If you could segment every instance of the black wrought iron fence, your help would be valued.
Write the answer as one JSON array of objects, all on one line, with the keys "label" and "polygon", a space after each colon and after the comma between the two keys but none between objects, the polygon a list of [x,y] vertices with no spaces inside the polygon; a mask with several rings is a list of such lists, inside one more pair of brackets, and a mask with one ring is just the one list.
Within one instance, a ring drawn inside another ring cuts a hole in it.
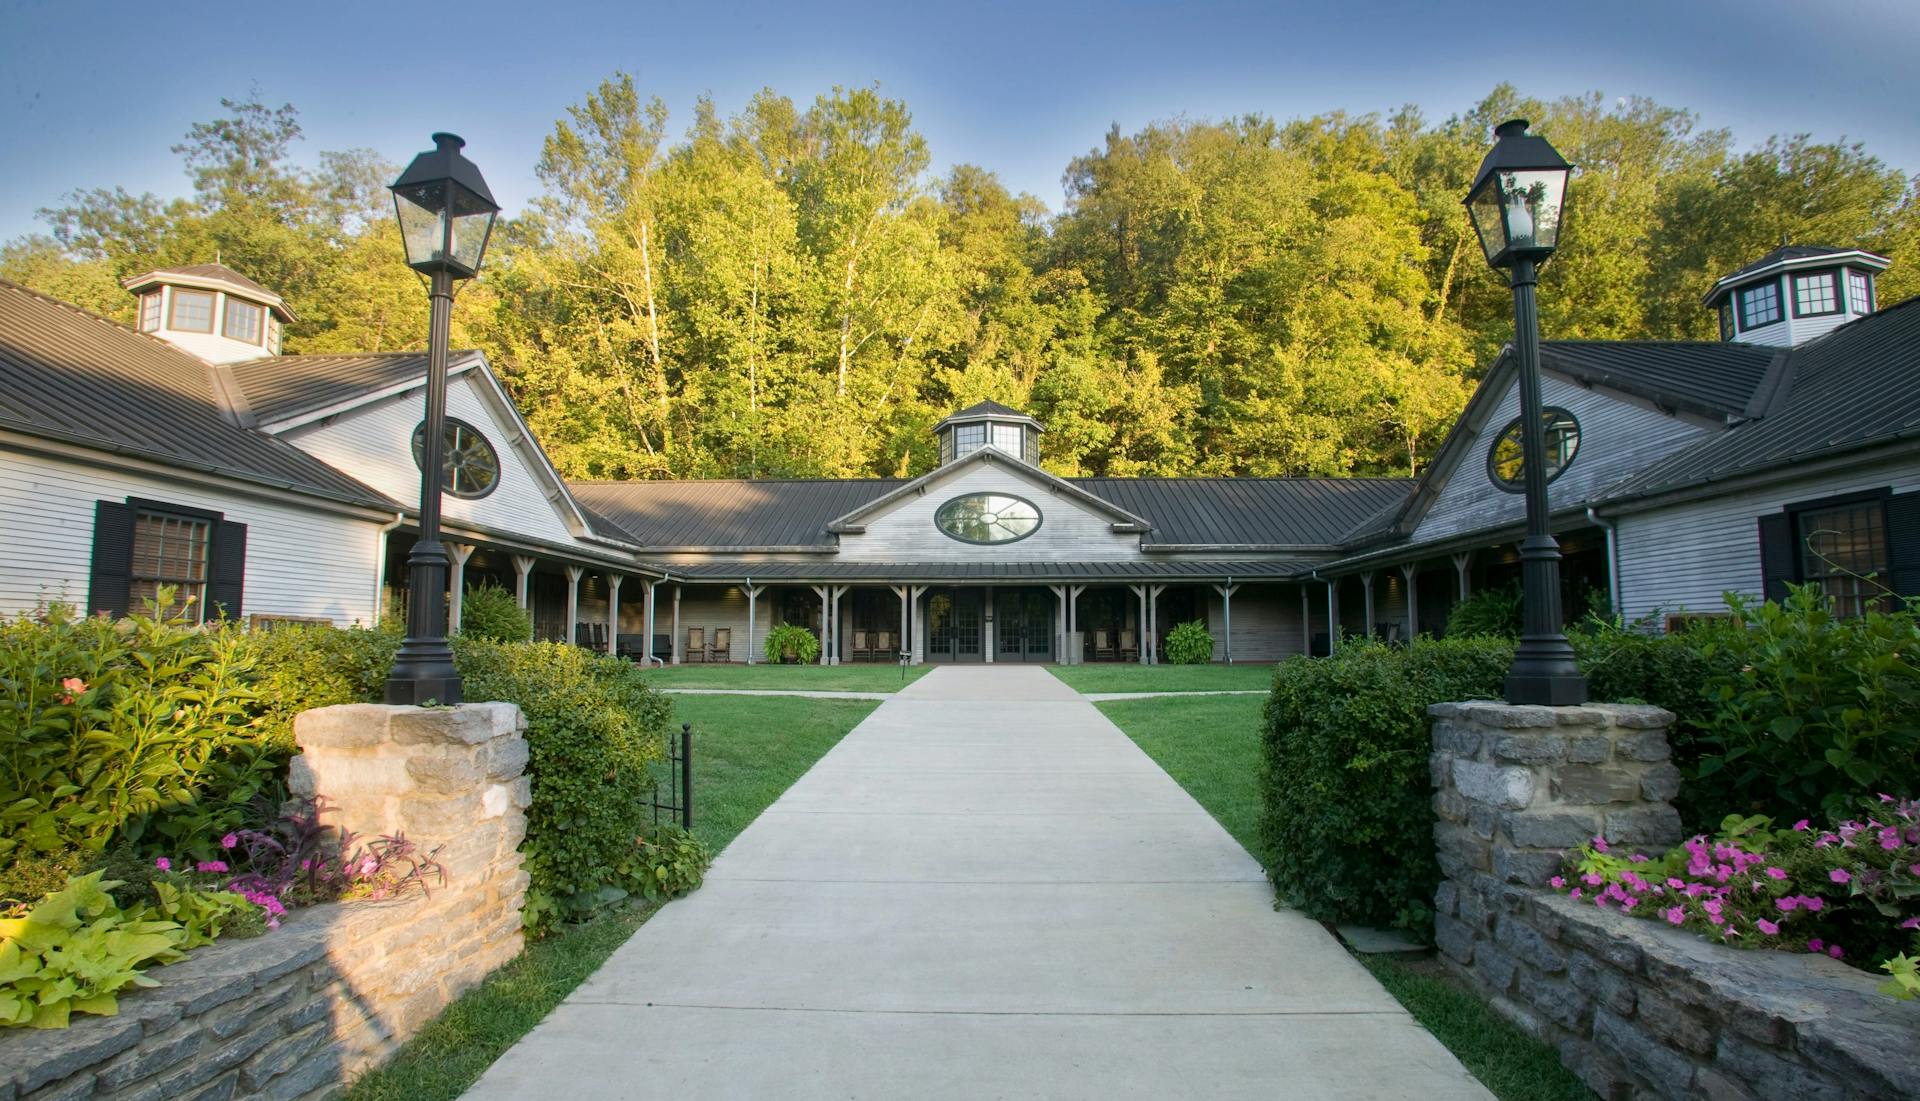
[{"label": "black wrought iron fence", "polygon": [[651,802],[655,827],[659,825],[664,814],[669,822],[676,822],[684,829],[691,830],[693,825],[693,736],[690,724],[684,722],[679,732],[668,736],[668,757],[662,769],[656,772],[653,778]]}]

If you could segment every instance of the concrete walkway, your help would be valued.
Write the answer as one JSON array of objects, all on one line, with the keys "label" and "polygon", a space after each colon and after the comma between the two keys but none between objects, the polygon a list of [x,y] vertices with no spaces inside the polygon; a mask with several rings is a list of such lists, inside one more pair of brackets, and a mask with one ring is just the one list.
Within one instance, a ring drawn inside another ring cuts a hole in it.
[{"label": "concrete walkway", "polygon": [[469,1098],[1209,1098],[1485,1099],[1491,1096],[1313,920],[1275,909],[1260,868],[1187,794],[1084,699],[1038,667],[939,668],[880,706],[726,849],[700,892],[667,906],[472,1089]]},{"label": "concrete walkway", "polygon": [[883,700],[892,698],[893,693],[825,690],[733,689],[664,687],[657,690],[670,694],[738,696],[788,696],[822,699]]}]

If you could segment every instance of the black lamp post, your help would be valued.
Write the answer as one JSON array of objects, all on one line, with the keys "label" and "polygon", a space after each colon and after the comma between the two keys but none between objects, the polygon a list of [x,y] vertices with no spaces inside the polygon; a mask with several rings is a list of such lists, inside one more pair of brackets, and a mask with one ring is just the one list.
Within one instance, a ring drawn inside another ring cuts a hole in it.
[{"label": "black lamp post", "polygon": [[1515,349],[1521,397],[1522,450],[1527,529],[1520,551],[1523,573],[1523,633],[1505,684],[1505,699],[1514,704],[1570,705],[1585,702],[1588,687],[1562,628],[1558,544],[1550,532],[1543,416],[1538,366],[1539,346],[1535,290],[1538,266],[1555,251],[1571,165],[1543,138],[1528,134],[1528,121],[1515,118],[1496,127],[1496,143],[1484,159],[1465,203],[1490,266],[1509,270],[1515,309]]},{"label": "black lamp post", "polygon": [[441,497],[446,475],[446,386],[450,317],[455,279],[477,275],[498,208],[477,167],[460,153],[464,141],[451,133],[433,134],[436,149],[418,155],[391,187],[409,266],[430,278],[431,317],[425,418],[418,458],[422,473],[418,539],[408,557],[409,589],[406,636],[386,684],[385,699],[391,705],[455,704],[461,701],[462,687],[446,637],[448,557],[440,538]]}]

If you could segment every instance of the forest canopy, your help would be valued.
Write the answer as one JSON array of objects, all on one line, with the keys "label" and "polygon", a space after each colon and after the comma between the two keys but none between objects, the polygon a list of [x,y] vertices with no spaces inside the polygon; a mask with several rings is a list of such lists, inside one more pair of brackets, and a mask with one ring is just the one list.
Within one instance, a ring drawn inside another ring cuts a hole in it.
[{"label": "forest canopy", "polygon": [[[1544,268],[1539,298],[1545,339],[1713,339],[1715,322],[1699,303],[1712,281],[1785,242],[1867,248],[1895,260],[1878,290],[1883,305],[1912,296],[1920,282],[1920,186],[1855,144],[1784,134],[1746,151],[1684,109],[1596,94],[1540,103],[1502,85],[1470,109],[1435,124],[1411,106],[1391,115],[1166,121],[1126,134],[1117,126],[1064,169],[1064,210],[1009,192],[989,169],[963,164],[938,177],[906,105],[873,87],[837,88],[805,105],[766,89],[728,118],[703,98],[682,125],[618,73],[556,121],[537,167],[545,192],[527,209],[503,214],[482,277],[459,294],[454,342],[483,350],[563,475],[594,478],[906,476],[935,465],[931,425],[953,409],[987,398],[1029,411],[1047,425],[1043,466],[1063,475],[1156,476],[1409,474],[1429,457],[1512,330],[1505,282],[1484,265],[1460,204],[1497,121],[1522,115],[1576,164],[1559,254]],[[385,186],[398,167],[368,150],[321,153],[315,169],[295,166],[296,110],[233,100],[176,145],[193,193],[173,201],[95,185],[40,213],[48,229],[0,249],[0,276],[128,323],[134,306],[117,281],[152,268],[220,261],[280,293],[299,315],[284,337],[287,352],[397,351],[424,344],[428,300],[402,259]]]}]

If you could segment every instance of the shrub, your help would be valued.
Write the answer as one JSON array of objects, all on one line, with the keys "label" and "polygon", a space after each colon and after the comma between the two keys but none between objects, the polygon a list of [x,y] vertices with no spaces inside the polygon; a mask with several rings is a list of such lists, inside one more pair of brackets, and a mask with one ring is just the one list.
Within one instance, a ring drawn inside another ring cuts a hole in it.
[{"label": "shrub", "polygon": [[1705,682],[1707,710],[1696,735],[1698,746],[1689,773],[1695,802],[1735,812],[1787,816],[1806,806],[1820,806],[1830,817],[1844,812],[1860,790],[1894,790],[1913,781],[1920,756],[1920,617],[1911,608],[1845,620],[1834,616],[1825,598],[1811,587],[1794,587],[1785,603],[1751,603],[1730,594],[1731,620],[1721,628],[1680,636],[1698,649],[1714,672]]},{"label": "shrub", "polygon": [[477,587],[468,587],[462,599],[460,633],[495,642],[526,642],[532,639],[533,625],[527,610],[520,607],[514,595],[500,586],[488,584]]},{"label": "shrub", "polygon": [[1195,620],[1175,626],[1168,634],[1165,646],[1167,659],[1170,663],[1178,665],[1207,663],[1213,659],[1214,640],[1202,621]]},{"label": "shrub", "polygon": [[641,876],[652,872],[635,855],[651,818],[651,765],[664,759],[671,703],[648,686],[640,668],[629,662],[558,643],[504,644],[466,636],[455,641],[456,660],[469,701],[503,700],[517,703],[526,715],[532,791],[524,853],[531,878],[527,920],[537,930],[559,919],[577,917],[646,889]]},{"label": "shrub", "polygon": [[1344,641],[1336,655],[1322,659],[1296,658],[1279,664],[1265,712],[1262,835],[1275,864],[1270,873],[1281,896],[1318,919],[1426,929],[1431,923],[1430,901],[1439,876],[1433,846],[1427,705],[1432,703],[1493,696],[1500,690],[1512,653],[1511,644],[1493,639],[1418,639],[1402,650],[1371,642]]},{"label": "shrub", "polygon": [[290,624],[250,633],[246,639],[253,654],[252,673],[260,735],[275,749],[291,756],[293,749],[292,720],[302,711],[323,706],[379,700],[403,635],[390,630]]},{"label": "shrub", "polygon": [[768,633],[764,641],[764,654],[767,662],[777,664],[790,656],[801,664],[810,664],[818,658],[820,649],[819,640],[811,630],[795,624],[784,624],[773,627]]},{"label": "shrub", "polygon": [[1523,594],[1520,582],[1515,580],[1503,586],[1483,589],[1473,593],[1456,605],[1449,616],[1445,631],[1447,637],[1490,637],[1517,639],[1522,631]]},{"label": "shrub", "polygon": [[262,738],[256,725],[253,659],[245,634],[234,628],[201,629],[181,621],[134,615],[125,619],[79,618],[58,605],[40,620],[21,618],[0,625],[0,863],[17,866],[35,854],[100,853],[116,839],[144,845],[169,845],[191,836],[217,833],[243,820],[249,803],[278,787],[288,748]]}]

